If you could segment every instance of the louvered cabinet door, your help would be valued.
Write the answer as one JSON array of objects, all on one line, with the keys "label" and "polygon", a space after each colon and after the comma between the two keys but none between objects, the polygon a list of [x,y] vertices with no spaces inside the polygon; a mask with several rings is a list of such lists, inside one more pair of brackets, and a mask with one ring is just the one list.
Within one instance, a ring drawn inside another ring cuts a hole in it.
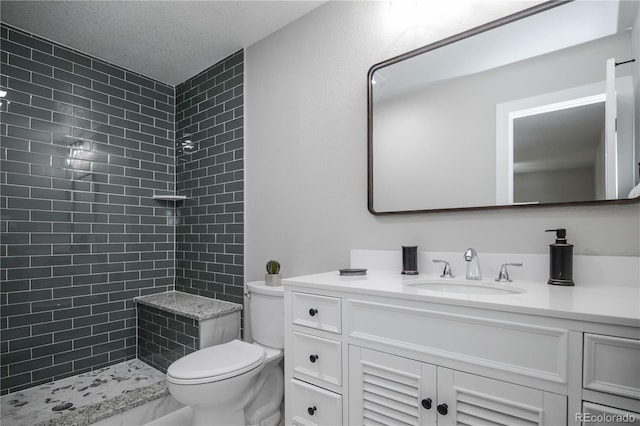
[{"label": "louvered cabinet door", "polygon": [[528,426],[539,425],[562,425],[567,424],[567,400],[566,396],[556,394],[518,385],[439,367],[438,372],[438,395],[439,401],[448,401],[448,415],[438,418],[438,426],[461,425],[524,425]]},{"label": "louvered cabinet door", "polygon": [[435,366],[392,355],[350,345],[349,352],[349,425],[436,425],[436,377],[437,371]]}]

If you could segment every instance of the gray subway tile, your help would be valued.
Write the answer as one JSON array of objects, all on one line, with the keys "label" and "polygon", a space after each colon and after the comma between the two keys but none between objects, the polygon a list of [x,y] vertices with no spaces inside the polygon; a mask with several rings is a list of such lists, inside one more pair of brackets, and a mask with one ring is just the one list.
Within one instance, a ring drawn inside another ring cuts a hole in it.
[{"label": "gray subway tile", "polygon": [[54,320],[60,320],[73,318],[90,315],[91,313],[91,307],[75,307],[73,308],[65,309],[61,309],[53,311],[53,316]]},{"label": "gray subway tile", "polygon": [[83,128],[87,129],[91,129],[91,121],[84,119],[68,115],[58,113],[54,111],[53,115],[53,119],[54,123],[64,124],[70,126]]},{"label": "gray subway tile", "polygon": [[13,351],[37,346],[46,345],[52,343],[53,339],[52,334],[46,334],[20,339],[15,339],[10,342],[9,345],[10,350]]},{"label": "gray subway tile", "polygon": [[22,128],[11,126],[7,126],[7,132],[8,136],[11,136],[24,139],[46,142],[51,142],[51,135],[47,133],[39,131]]},{"label": "gray subway tile", "polygon": [[65,71],[60,69],[54,69],[54,77],[59,80],[60,80],[76,85],[83,86],[89,88],[91,87],[91,81],[90,79],[74,73]]},{"label": "gray subway tile", "polygon": [[74,52],[66,48],[58,46],[54,46],[54,54],[56,57],[63,58],[71,62],[78,63],[85,66],[91,66],[91,59],[85,55]]},{"label": "gray subway tile", "polygon": [[31,54],[32,50],[30,48],[14,42],[3,38],[1,42],[1,46],[3,51],[15,54],[27,58],[31,58]]},{"label": "gray subway tile", "polygon": [[91,269],[89,265],[75,265],[73,266],[57,266],[53,267],[53,276],[56,277],[67,276],[91,274]]},{"label": "gray subway tile", "polygon": [[8,104],[8,111],[17,114],[23,115],[29,117],[38,118],[44,120],[50,120],[52,116],[51,111],[44,109],[30,106],[15,102],[11,102],[13,103]]},{"label": "gray subway tile", "polygon": [[116,107],[121,108],[125,110],[130,110],[136,112],[140,112],[140,105],[134,102],[132,102],[122,99],[116,97],[110,96],[109,104]]},{"label": "gray subway tile", "polygon": [[117,106],[104,104],[99,102],[93,101],[92,104],[92,109],[99,112],[120,117],[124,117],[124,109]]},{"label": "gray subway tile", "polygon": [[85,108],[91,108],[91,101],[88,99],[55,90],[54,89],[53,96],[54,100]]},{"label": "gray subway tile", "polygon": [[127,81],[120,79],[122,78],[111,77],[109,83],[112,87],[113,86],[123,89],[123,90],[135,93],[140,93],[140,86]]},{"label": "gray subway tile", "polygon": [[52,47],[51,43],[47,42],[31,36],[25,34],[19,31],[13,30],[8,30],[8,38],[13,41],[33,49],[40,50],[46,53],[52,53]]},{"label": "gray subway tile", "polygon": [[2,71],[3,75],[27,82],[31,80],[31,72],[15,66],[7,64],[2,64]]},{"label": "gray subway tile", "polygon": [[125,76],[126,80],[131,82],[137,85],[141,86],[154,90],[156,85],[154,81],[148,78],[144,77],[140,75],[129,72],[127,72]]},{"label": "gray subway tile", "polygon": [[109,98],[108,95],[101,93],[101,92],[78,86],[74,86],[73,91],[74,94],[85,98],[91,99],[91,100],[103,103],[107,103]]},{"label": "gray subway tile", "polygon": [[25,357],[20,361],[8,364],[9,375],[12,376],[31,371],[37,369],[48,367],[52,364],[53,360],[51,356],[46,356],[39,358],[32,358],[29,355],[30,360],[24,361]]},{"label": "gray subway tile", "polygon": [[153,108],[142,105],[139,111],[143,114],[164,120],[168,120],[168,113],[172,113],[173,111],[166,112]]},{"label": "gray subway tile", "polygon": [[154,99],[139,95],[136,93],[132,93],[128,91],[125,94],[125,99],[140,105],[145,105],[149,107],[154,107],[155,103]]},{"label": "gray subway tile", "polygon": [[50,54],[33,50],[32,60],[47,64],[57,68],[63,69],[69,71],[73,71],[73,66],[72,62]]},{"label": "gray subway tile", "polygon": [[121,68],[108,64],[103,61],[94,59],[92,62],[92,68],[112,76],[119,78],[124,78],[125,73]]},{"label": "gray subway tile", "polygon": [[92,355],[92,351],[91,347],[84,347],[86,348],[77,349],[65,352],[55,354],[53,358],[55,363],[58,364],[69,362],[86,358],[90,357]]},{"label": "gray subway tile", "polygon": [[55,277],[51,278],[35,279],[31,280],[31,288],[34,289],[59,288],[62,287],[70,286],[72,283],[71,277]]},{"label": "gray subway tile", "polygon": [[86,66],[76,63],[75,63],[73,67],[73,72],[78,75],[79,75],[104,83],[108,83],[109,77],[107,74],[92,69],[88,66]]},{"label": "gray subway tile", "polygon": [[108,115],[91,110],[78,107],[73,107],[72,115],[77,118],[79,118],[96,121],[106,123],[108,123]]},{"label": "gray subway tile", "polygon": [[[50,122],[36,119],[31,119],[31,128],[37,130],[49,133],[54,133],[62,135],[71,135],[71,127],[60,124]],[[68,151],[66,154],[68,155]]]},{"label": "gray subway tile", "polygon": [[31,105],[37,107],[70,115],[73,114],[73,106],[65,103],[51,100],[36,96],[32,96]]},{"label": "gray subway tile", "polygon": [[31,81],[36,84],[52,89],[60,90],[69,93],[71,93],[73,89],[73,85],[71,83],[67,82],[54,78],[43,75],[38,74],[34,74]]},{"label": "gray subway tile", "polygon": [[32,376],[34,383],[41,381],[43,382],[50,381],[50,378],[62,378],[60,376],[68,376],[71,371],[73,371],[71,363],[66,363],[64,364],[60,364],[40,370],[36,370],[32,371]]}]

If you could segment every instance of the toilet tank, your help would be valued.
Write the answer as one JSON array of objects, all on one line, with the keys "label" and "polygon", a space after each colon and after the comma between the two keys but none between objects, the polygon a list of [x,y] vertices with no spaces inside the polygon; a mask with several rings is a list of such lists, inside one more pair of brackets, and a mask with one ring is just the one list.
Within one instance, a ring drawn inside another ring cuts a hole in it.
[{"label": "toilet tank", "polygon": [[247,287],[250,294],[249,305],[249,319],[251,327],[251,333],[255,342],[273,348],[284,348],[284,295],[283,286],[266,286],[264,281],[247,282]]}]

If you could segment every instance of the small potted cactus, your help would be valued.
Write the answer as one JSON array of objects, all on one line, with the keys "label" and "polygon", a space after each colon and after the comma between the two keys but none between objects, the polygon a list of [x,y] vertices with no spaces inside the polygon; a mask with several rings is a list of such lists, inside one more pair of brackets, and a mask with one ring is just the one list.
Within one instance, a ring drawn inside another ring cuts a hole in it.
[{"label": "small potted cactus", "polygon": [[278,261],[274,260],[269,260],[266,265],[265,284],[268,286],[277,286],[281,285],[281,274],[279,273],[280,269],[280,265]]}]

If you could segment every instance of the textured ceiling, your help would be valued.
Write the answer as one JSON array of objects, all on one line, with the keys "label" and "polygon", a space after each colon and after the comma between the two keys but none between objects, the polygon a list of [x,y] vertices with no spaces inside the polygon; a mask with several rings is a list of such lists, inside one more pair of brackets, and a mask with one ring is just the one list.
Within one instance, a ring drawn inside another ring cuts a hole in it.
[{"label": "textured ceiling", "polygon": [[171,85],[177,85],[238,50],[250,45],[300,17],[325,2],[319,1],[125,1],[14,1],[1,0],[0,5],[0,19],[5,23],[59,43]]}]

